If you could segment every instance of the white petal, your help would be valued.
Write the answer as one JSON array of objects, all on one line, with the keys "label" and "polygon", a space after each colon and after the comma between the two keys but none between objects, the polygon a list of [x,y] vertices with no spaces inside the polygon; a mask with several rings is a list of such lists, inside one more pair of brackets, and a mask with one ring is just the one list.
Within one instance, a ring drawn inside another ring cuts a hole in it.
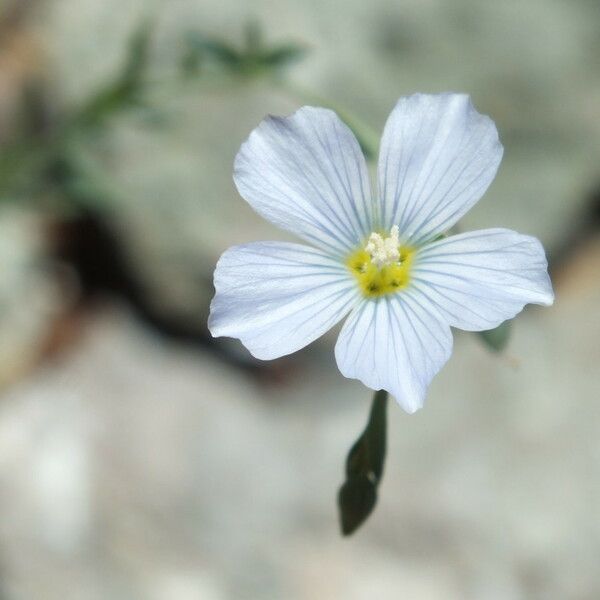
[{"label": "white petal", "polygon": [[450,228],[480,199],[494,178],[501,159],[503,150],[493,121],[475,110],[468,96],[448,93],[437,95],[417,94],[400,99],[387,121],[382,139],[378,169],[381,222],[386,230],[396,223],[407,240],[417,244],[434,237]]},{"label": "white petal", "polygon": [[504,229],[489,229],[452,236],[425,246],[417,252],[412,272],[413,286],[429,299],[445,316],[452,326],[471,331],[491,329],[520,312],[527,303],[551,305],[554,297],[551,282],[547,272],[547,263],[542,244],[535,238]]},{"label": "white petal", "polygon": [[351,130],[330,110],[304,106],[291,116],[286,118],[268,117],[255,129],[241,148],[235,160],[234,179],[240,193],[258,213],[273,223],[294,233],[309,242],[337,256],[347,253],[371,233],[371,195],[367,168],[359,145]]},{"label": "white petal", "polygon": [[399,294],[383,297],[377,300],[364,300],[349,316],[342,329],[335,350],[338,367],[344,376],[358,379],[374,390],[386,389],[408,413],[413,413],[423,405],[428,385],[450,356],[452,347],[452,337],[449,326],[441,320],[434,309],[430,310],[424,307],[409,290]]},{"label": "white petal", "polygon": [[344,266],[318,250],[298,244],[271,242],[260,242],[230,248],[221,257],[216,267],[214,279],[216,294],[211,304],[209,328],[214,337],[224,336],[238,338],[256,358],[268,360],[295,352],[320,336],[343,318],[351,309],[358,296],[356,284]]}]

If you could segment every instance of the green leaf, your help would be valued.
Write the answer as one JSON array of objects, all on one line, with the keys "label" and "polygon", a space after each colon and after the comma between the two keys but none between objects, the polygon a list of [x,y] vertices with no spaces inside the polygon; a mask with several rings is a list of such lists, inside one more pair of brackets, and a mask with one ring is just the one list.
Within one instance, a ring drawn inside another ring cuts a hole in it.
[{"label": "green leaf", "polygon": [[[104,84],[74,111],[45,123],[44,106],[30,105],[27,113],[29,132],[25,127],[22,136],[11,144],[3,144],[0,153],[0,203],[11,197],[24,197],[37,198],[40,191],[45,190],[45,196],[49,185],[54,188],[65,198],[70,199],[76,195],[71,190],[86,190],[84,194],[77,191],[77,197],[90,196],[88,182],[73,167],[71,159],[66,159],[67,146],[82,134],[92,132],[97,133],[113,114],[131,107],[144,107],[142,95],[144,91],[145,77],[149,60],[152,25],[151,21],[145,20],[131,35],[126,56],[121,67],[111,80]],[[39,100],[40,93],[33,96]],[[100,196],[94,192],[94,197]]]},{"label": "green leaf", "polygon": [[300,60],[305,56],[307,51],[305,47],[297,44],[286,44],[265,52],[261,57],[261,63],[270,68],[277,69],[281,69],[291,64]]},{"label": "green leaf", "polygon": [[280,70],[301,58],[305,53],[305,49],[299,44],[287,43],[271,47],[265,43],[263,34],[259,24],[253,21],[245,27],[245,42],[238,48],[231,44],[218,38],[205,35],[199,32],[190,32],[187,37],[185,50],[181,64],[184,75],[191,76],[200,74],[203,65],[211,65],[216,68],[227,73],[247,77],[256,77],[266,75]]},{"label": "green leaf", "polygon": [[113,80],[101,87],[80,109],[75,119],[75,125],[90,125],[95,126],[103,122],[106,117],[120,110],[134,106],[140,106],[144,79],[149,60],[152,25],[150,21],[146,21],[131,35],[126,59],[120,71]]},{"label": "green leaf", "polygon": [[354,532],[367,518],[375,507],[377,498],[377,488],[382,478],[384,467],[386,451],[387,420],[386,413],[388,393],[382,389],[374,394],[368,422],[364,431],[351,448],[346,461],[346,480],[339,490],[338,499],[341,527],[343,535],[348,535]]},{"label": "green leaf", "polygon": [[340,522],[342,533],[346,536],[351,534],[360,527],[374,509],[377,499],[377,487],[365,476],[360,476],[346,481],[340,489],[338,499],[340,510]]},{"label": "green leaf", "polygon": [[208,37],[198,32],[190,32],[187,37],[186,44],[186,52],[184,60],[184,64],[193,64],[199,67],[203,61],[210,60],[224,65],[230,68],[235,69],[239,68],[243,60],[242,53],[231,45],[218,39]]},{"label": "green leaf", "polygon": [[502,324],[495,328],[490,330],[479,332],[480,338],[488,348],[490,350],[494,352],[502,352],[508,343],[511,331],[511,321],[504,321]]}]

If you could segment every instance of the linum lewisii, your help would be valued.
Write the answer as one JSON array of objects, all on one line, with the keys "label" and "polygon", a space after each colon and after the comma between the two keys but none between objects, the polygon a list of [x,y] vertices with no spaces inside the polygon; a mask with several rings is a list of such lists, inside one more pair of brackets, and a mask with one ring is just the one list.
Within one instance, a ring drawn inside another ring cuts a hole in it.
[{"label": "linum lewisii", "polygon": [[373,390],[386,389],[409,414],[422,407],[430,381],[447,361],[452,349],[451,326],[470,331],[490,330],[520,312],[527,303],[551,305],[554,299],[544,251],[538,239],[499,227],[442,237],[483,195],[496,174],[503,152],[493,120],[477,112],[467,95],[448,93],[436,95],[417,94],[399,99],[386,124],[380,146],[376,195],[372,193],[365,161],[353,132],[331,110],[305,106],[287,118],[267,117],[251,134],[235,158],[234,180],[241,195],[262,217],[300,237],[305,243],[259,242],[231,247],[219,258],[214,277],[216,291],[208,323],[213,336],[237,337],[256,358],[272,359],[295,352],[347,317],[335,346],[336,361],[343,376],[358,379]]}]

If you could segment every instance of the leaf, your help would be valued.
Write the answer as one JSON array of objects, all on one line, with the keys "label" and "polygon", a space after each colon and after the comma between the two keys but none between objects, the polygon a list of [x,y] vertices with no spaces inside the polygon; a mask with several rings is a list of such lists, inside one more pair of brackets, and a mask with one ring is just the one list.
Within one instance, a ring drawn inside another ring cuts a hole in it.
[{"label": "leaf", "polygon": [[343,535],[348,535],[354,532],[367,518],[375,507],[377,498],[377,488],[382,478],[384,467],[386,451],[387,423],[386,413],[388,393],[382,390],[374,394],[368,422],[364,431],[354,444],[349,452],[346,462],[346,480],[339,490],[338,499],[341,527]]},{"label": "leaf", "polygon": [[340,507],[340,517],[342,534],[346,536],[351,534],[358,529],[374,509],[377,499],[377,487],[365,476],[361,476],[346,481],[339,490],[338,502]]},{"label": "leaf", "polygon": [[270,50],[264,53],[261,58],[261,61],[264,65],[274,69],[280,69],[300,60],[305,56],[307,51],[306,48],[297,44],[286,44]]},{"label": "leaf", "polygon": [[511,331],[511,321],[504,321],[502,324],[495,328],[490,330],[479,332],[480,338],[488,348],[490,350],[494,352],[502,352],[508,343]]},{"label": "leaf", "polygon": [[[126,56],[121,67],[111,80],[102,85],[72,113],[64,115],[46,124],[42,106],[31,105],[27,114],[31,131],[25,130],[20,139],[9,145],[3,144],[0,154],[0,201],[4,202],[6,198],[21,196],[35,198],[38,193],[49,185],[56,187],[67,199],[75,196],[69,191],[76,188],[87,191],[90,187],[80,175],[75,176],[70,159],[66,159],[67,146],[81,134],[92,131],[96,134],[110,117],[119,111],[134,107],[143,107],[144,78],[149,63],[152,22],[146,19],[133,33],[130,37]],[[33,100],[39,100],[40,94],[35,92]]]},{"label": "leaf", "polygon": [[242,54],[235,48],[231,45],[218,39],[208,37],[196,32],[192,32],[188,34],[186,42],[186,54],[184,60],[184,64],[194,64],[198,66],[205,60],[212,60],[233,69],[239,68],[243,60]]},{"label": "leaf", "polygon": [[115,78],[99,89],[81,108],[75,120],[78,125],[99,125],[106,117],[119,110],[133,106],[139,106],[141,102],[141,94],[143,86],[143,78],[148,65],[149,59],[152,24],[147,20],[131,35],[126,59],[120,71]]},{"label": "leaf", "polygon": [[207,64],[234,75],[249,77],[263,76],[280,70],[301,58],[305,53],[305,49],[299,44],[287,43],[276,46],[269,46],[265,43],[263,34],[259,24],[253,21],[245,27],[245,42],[239,49],[231,44],[218,38],[205,35],[199,32],[190,32],[187,37],[185,51],[181,61],[181,65],[184,75],[189,76],[198,75],[203,65]]}]

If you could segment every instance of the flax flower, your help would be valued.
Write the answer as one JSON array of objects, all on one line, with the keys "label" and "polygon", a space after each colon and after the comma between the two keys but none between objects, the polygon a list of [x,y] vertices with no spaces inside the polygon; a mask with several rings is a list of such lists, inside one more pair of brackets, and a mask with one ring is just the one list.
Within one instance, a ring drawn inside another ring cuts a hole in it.
[{"label": "flax flower", "polygon": [[477,112],[466,95],[448,93],[437,95],[417,94],[400,99],[388,119],[380,145],[377,194],[372,195],[366,164],[353,132],[330,110],[305,106],[288,118],[267,117],[251,134],[235,158],[234,180],[241,195],[263,218],[301,238],[306,243],[258,242],[232,247],[219,258],[214,277],[216,291],[208,323],[213,336],[237,337],[256,358],[273,359],[300,350],[345,318],[334,352],[342,375],[358,379],[373,390],[387,389],[405,410],[411,413],[422,407],[429,383],[449,358],[452,348],[451,326],[470,331],[490,330],[520,312],[527,303],[550,305],[554,299],[544,251],[538,240],[500,227],[442,237],[483,195],[496,174],[503,152],[493,120]]}]

